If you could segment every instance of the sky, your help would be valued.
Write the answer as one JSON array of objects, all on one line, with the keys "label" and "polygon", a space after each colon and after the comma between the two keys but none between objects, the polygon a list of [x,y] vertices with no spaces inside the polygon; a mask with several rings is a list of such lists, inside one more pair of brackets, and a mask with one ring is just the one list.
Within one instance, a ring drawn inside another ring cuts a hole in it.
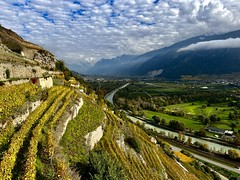
[{"label": "sky", "polygon": [[57,58],[71,64],[93,63],[103,58],[112,58],[124,54],[139,54],[164,47],[185,39],[199,35],[208,34],[218,34],[240,29],[240,0],[0,0],[0,24],[5,27],[11,29],[27,40],[40,45],[51,52],[55,54]]}]

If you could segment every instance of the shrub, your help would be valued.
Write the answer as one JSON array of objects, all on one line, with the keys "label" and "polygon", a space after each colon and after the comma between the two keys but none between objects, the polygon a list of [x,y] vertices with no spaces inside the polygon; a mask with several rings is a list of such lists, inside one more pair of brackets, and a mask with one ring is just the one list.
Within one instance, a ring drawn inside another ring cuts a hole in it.
[{"label": "shrub", "polygon": [[12,51],[20,54],[23,49],[22,45],[15,40],[11,39],[3,39],[3,44],[4,44]]},{"label": "shrub", "polygon": [[158,116],[154,115],[152,118],[156,124],[159,124],[160,122],[160,118]]},{"label": "shrub", "polygon": [[137,138],[135,137],[126,137],[125,140],[126,143],[138,153],[140,153],[140,144]]},{"label": "shrub", "polygon": [[110,156],[107,152],[100,150],[96,150],[90,153],[89,162],[87,165],[78,164],[78,165],[82,166],[77,168],[79,168],[79,172],[81,175],[82,176],[81,179],[106,179],[110,179],[114,180],[121,179],[123,180],[126,179],[122,165],[117,161],[117,159],[110,157]]}]

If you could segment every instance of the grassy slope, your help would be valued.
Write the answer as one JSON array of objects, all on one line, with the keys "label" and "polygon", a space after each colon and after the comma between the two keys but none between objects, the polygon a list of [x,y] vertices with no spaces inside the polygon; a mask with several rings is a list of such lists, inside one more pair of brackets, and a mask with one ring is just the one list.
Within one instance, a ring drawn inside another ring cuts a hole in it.
[{"label": "grassy slope", "polygon": [[103,117],[103,112],[97,107],[92,103],[88,100],[86,99],[85,98],[83,107],[80,110],[76,118],[75,119],[70,121],[69,123],[66,131],[60,142],[61,146],[64,148],[64,152],[66,153],[69,160],[71,166],[75,166],[79,162],[86,162],[88,157],[88,149],[85,145],[85,140],[84,136],[88,134],[90,132],[94,130],[100,125],[102,124]]}]

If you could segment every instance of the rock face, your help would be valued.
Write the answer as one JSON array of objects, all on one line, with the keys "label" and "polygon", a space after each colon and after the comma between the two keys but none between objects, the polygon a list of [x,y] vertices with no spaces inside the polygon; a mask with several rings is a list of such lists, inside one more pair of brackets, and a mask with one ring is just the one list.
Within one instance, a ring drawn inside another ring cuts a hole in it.
[{"label": "rock face", "polygon": [[[26,120],[30,113],[34,111],[35,109],[41,105],[42,101],[39,100],[39,101],[29,103],[29,105],[27,107],[26,111],[24,112],[20,115],[14,118],[12,122],[14,126],[15,127],[21,124]],[[3,123],[0,123],[0,129],[4,129],[6,127],[7,123],[7,122]]]},{"label": "rock face", "polygon": [[38,45],[34,44],[30,42],[26,41],[14,32],[12,30],[8,29],[5,28],[0,25],[0,44],[4,45],[5,47],[5,51],[17,53],[23,57],[39,63],[40,65],[45,66],[51,68],[55,68],[55,62],[57,61],[54,55],[49,52]]},{"label": "rock face", "polygon": [[41,101],[38,101],[30,103],[26,111],[26,112],[19,116],[15,118],[14,117],[13,124],[15,126],[16,126],[20,124],[26,120],[30,113],[34,111],[36,108],[40,106],[42,102]]},{"label": "rock face", "polygon": [[83,103],[84,103],[82,98],[80,98],[72,107],[70,111],[70,113],[65,114],[63,118],[63,121],[57,126],[55,131],[55,135],[54,139],[55,139],[58,144],[64,134],[66,130],[68,124],[70,120],[74,119],[77,115],[80,109],[83,105]]},{"label": "rock face", "polygon": [[[39,46],[35,44],[26,41],[11,30],[5,28],[0,25],[0,81],[3,81],[10,85],[12,81],[27,79],[36,78],[46,77],[50,76],[54,74],[53,70],[55,69],[55,65],[57,60],[53,54]],[[40,85],[47,87],[51,87],[51,83],[48,78],[47,81],[40,79]]]},{"label": "rock face", "polygon": [[[32,77],[43,77],[44,73],[48,72],[47,71],[43,69],[42,70],[40,66],[38,66],[24,65],[12,63],[0,63],[0,80],[4,81],[10,79],[14,78],[15,79],[22,79]],[[9,75],[7,75],[7,71],[9,71]]]},{"label": "rock face", "polygon": [[48,77],[46,78],[39,78],[38,80],[38,84],[43,88],[49,88],[53,86],[53,81],[52,77]]},{"label": "rock face", "polygon": [[86,142],[86,143],[90,148],[90,150],[92,150],[97,142],[100,141],[103,136],[103,129],[102,125],[100,126],[95,130],[89,133],[85,136]]}]

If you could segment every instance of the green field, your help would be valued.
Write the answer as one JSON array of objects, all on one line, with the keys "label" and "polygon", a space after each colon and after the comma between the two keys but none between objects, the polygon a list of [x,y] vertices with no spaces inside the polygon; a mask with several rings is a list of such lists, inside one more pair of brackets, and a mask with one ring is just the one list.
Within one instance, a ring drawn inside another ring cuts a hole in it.
[{"label": "green field", "polygon": [[150,110],[145,110],[144,113],[145,117],[149,119],[152,119],[153,116],[156,115],[160,117],[162,119],[163,117],[166,121],[166,123],[169,123],[170,120],[176,120],[180,121],[184,123],[186,128],[190,128],[194,130],[198,130],[202,128],[203,127],[205,126],[199,121],[194,120],[185,118],[183,117],[172,116],[164,113],[149,111]]},{"label": "green field", "polygon": [[205,116],[205,117],[209,117],[210,115],[215,114],[221,118],[222,119],[228,119],[229,112],[233,112],[230,107],[227,107],[227,104],[221,103],[223,104],[214,104],[209,107],[202,108],[204,107],[201,106],[203,106],[207,103],[199,102],[195,102],[193,103],[185,103],[173,105],[170,105],[165,107],[166,111],[184,111],[185,113],[186,114],[192,116],[196,116],[201,114]]},{"label": "green field", "polygon": [[[150,119],[155,115],[165,119],[167,123],[171,120],[178,120],[184,123],[186,128],[190,128],[194,130],[198,130],[206,126],[206,125],[228,130],[234,129],[236,133],[240,128],[240,95],[239,97],[240,92],[239,87],[233,84],[212,82],[213,83],[199,82],[153,82],[135,82],[130,84],[130,85],[116,93],[116,99],[121,98],[119,102],[119,107],[131,110],[140,111],[144,111],[144,116]],[[229,113],[233,113],[235,117],[231,119],[229,117]]]},{"label": "green field", "polygon": [[[221,121],[217,122],[218,123],[211,125],[218,128],[232,130],[231,126],[232,122],[236,122],[236,129],[240,129],[240,125],[239,124],[240,120],[235,120],[233,121],[228,118],[228,116],[230,112],[234,113],[234,112],[231,107],[227,107],[227,104],[221,103],[223,104],[215,104],[210,107],[203,108],[204,103],[199,102],[196,102],[192,103],[185,103],[166,106],[164,112],[157,112],[146,110],[144,112],[146,118],[152,119],[152,116],[156,115],[160,117],[165,119],[167,123],[171,120],[178,120],[184,123],[187,128],[190,128],[194,130],[198,130],[205,126],[200,122],[201,121],[196,119],[200,115],[205,115],[203,116],[208,117],[213,114],[214,114],[218,117],[220,117]],[[170,112],[174,112],[177,111],[182,111],[185,113],[185,117],[179,117],[171,115],[169,115]]]}]

